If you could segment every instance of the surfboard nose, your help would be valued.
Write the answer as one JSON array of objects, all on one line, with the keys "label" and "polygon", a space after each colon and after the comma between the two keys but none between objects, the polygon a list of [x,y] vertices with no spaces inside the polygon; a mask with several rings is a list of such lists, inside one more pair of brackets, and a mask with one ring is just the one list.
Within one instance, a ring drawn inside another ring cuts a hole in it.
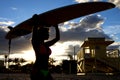
[{"label": "surfboard nose", "polygon": [[114,8],[117,6],[114,4],[109,2],[108,6],[111,8],[109,9]]}]

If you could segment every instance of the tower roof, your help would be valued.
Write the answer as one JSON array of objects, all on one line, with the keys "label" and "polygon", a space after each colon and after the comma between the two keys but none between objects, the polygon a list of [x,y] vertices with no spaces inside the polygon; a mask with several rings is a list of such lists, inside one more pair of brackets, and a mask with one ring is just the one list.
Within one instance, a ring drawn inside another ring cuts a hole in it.
[{"label": "tower roof", "polygon": [[92,45],[103,45],[107,46],[113,43],[115,41],[112,41],[108,40],[110,41],[107,40],[106,42],[105,38],[88,38],[88,40],[84,41],[84,42],[81,47],[84,47]]}]

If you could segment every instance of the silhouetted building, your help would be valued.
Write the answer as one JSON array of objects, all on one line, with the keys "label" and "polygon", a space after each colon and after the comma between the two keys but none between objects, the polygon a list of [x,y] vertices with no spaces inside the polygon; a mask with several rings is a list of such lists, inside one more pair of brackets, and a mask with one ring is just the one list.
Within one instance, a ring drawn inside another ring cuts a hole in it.
[{"label": "silhouetted building", "polygon": [[63,60],[62,69],[63,69],[63,73],[70,74],[77,74],[77,61],[75,60]]},{"label": "silhouetted building", "polygon": [[77,68],[78,72],[88,73],[89,72],[97,72],[95,73],[100,72],[98,73],[102,72],[104,73],[119,72],[120,70],[120,63],[119,50],[117,49],[111,50],[113,49],[107,49],[108,46],[114,42],[115,41],[108,40],[110,41],[106,40],[104,39],[106,38],[87,38],[89,39],[85,40],[77,54],[78,61]]},{"label": "silhouetted building", "polygon": [[4,61],[0,60],[0,67],[3,67],[4,65]]}]

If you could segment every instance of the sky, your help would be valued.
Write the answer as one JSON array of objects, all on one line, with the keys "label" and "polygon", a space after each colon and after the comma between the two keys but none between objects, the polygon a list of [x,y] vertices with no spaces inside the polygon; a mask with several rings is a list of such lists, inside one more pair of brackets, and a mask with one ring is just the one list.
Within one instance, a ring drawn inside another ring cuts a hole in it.
[{"label": "sky", "polygon": [[[109,40],[114,40],[115,42],[110,46],[119,46],[120,44],[120,0],[18,0],[1,0],[0,3],[0,47],[0,58],[4,57],[2,55],[8,54],[8,40],[5,39],[5,36],[9,30],[7,27],[9,26],[13,26],[13,27],[25,20],[32,17],[32,15],[36,14],[40,14],[53,9],[64,6],[74,4],[85,2],[103,1],[110,2],[114,3],[116,6],[116,8],[88,15],[78,18],[68,21],[59,24],[60,34],[60,41],[55,44],[56,45],[51,46],[52,52],[51,57],[55,59],[55,60],[68,59],[69,59],[68,55],[72,55],[77,52],[84,41],[85,40],[89,37],[104,37]],[[32,48],[31,41],[31,34],[28,34],[28,35],[17,38],[12,40],[11,49],[11,53],[10,57],[13,58],[17,57],[20,58],[24,58],[27,60],[35,60],[34,52]],[[54,28],[51,27],[50,32],[50,39],[54,38],[55,32]]]}]

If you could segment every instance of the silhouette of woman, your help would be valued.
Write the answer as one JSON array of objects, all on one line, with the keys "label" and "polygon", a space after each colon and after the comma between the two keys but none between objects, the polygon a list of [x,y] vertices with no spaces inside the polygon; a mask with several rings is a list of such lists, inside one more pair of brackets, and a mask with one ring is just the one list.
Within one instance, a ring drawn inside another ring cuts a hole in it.
[{"label": "silhouette of woman", "polygon": [[31,80],[53,80],[52,76],[51,76],[49,71],[48,70],[48,62],[49,56],[51,53],[51,49],[49,47],[53,45],[55,43],[60,39],[60,35],[58,27],[58,25],[55,25],[54,27],[56,31],[56,36],[53,40],[45,42],[45,40],[48,40],[49,36],[49,27],[48,29],[49,25],[47,23],[40,21],[37,14],[35,14],[32,18],[33,24],[34,28],[33,26],[32,42],[33,50],[34,48],[36,58],[35,62],[33,66],[33,68],[31,72],[31,77],[30,75]]}]

